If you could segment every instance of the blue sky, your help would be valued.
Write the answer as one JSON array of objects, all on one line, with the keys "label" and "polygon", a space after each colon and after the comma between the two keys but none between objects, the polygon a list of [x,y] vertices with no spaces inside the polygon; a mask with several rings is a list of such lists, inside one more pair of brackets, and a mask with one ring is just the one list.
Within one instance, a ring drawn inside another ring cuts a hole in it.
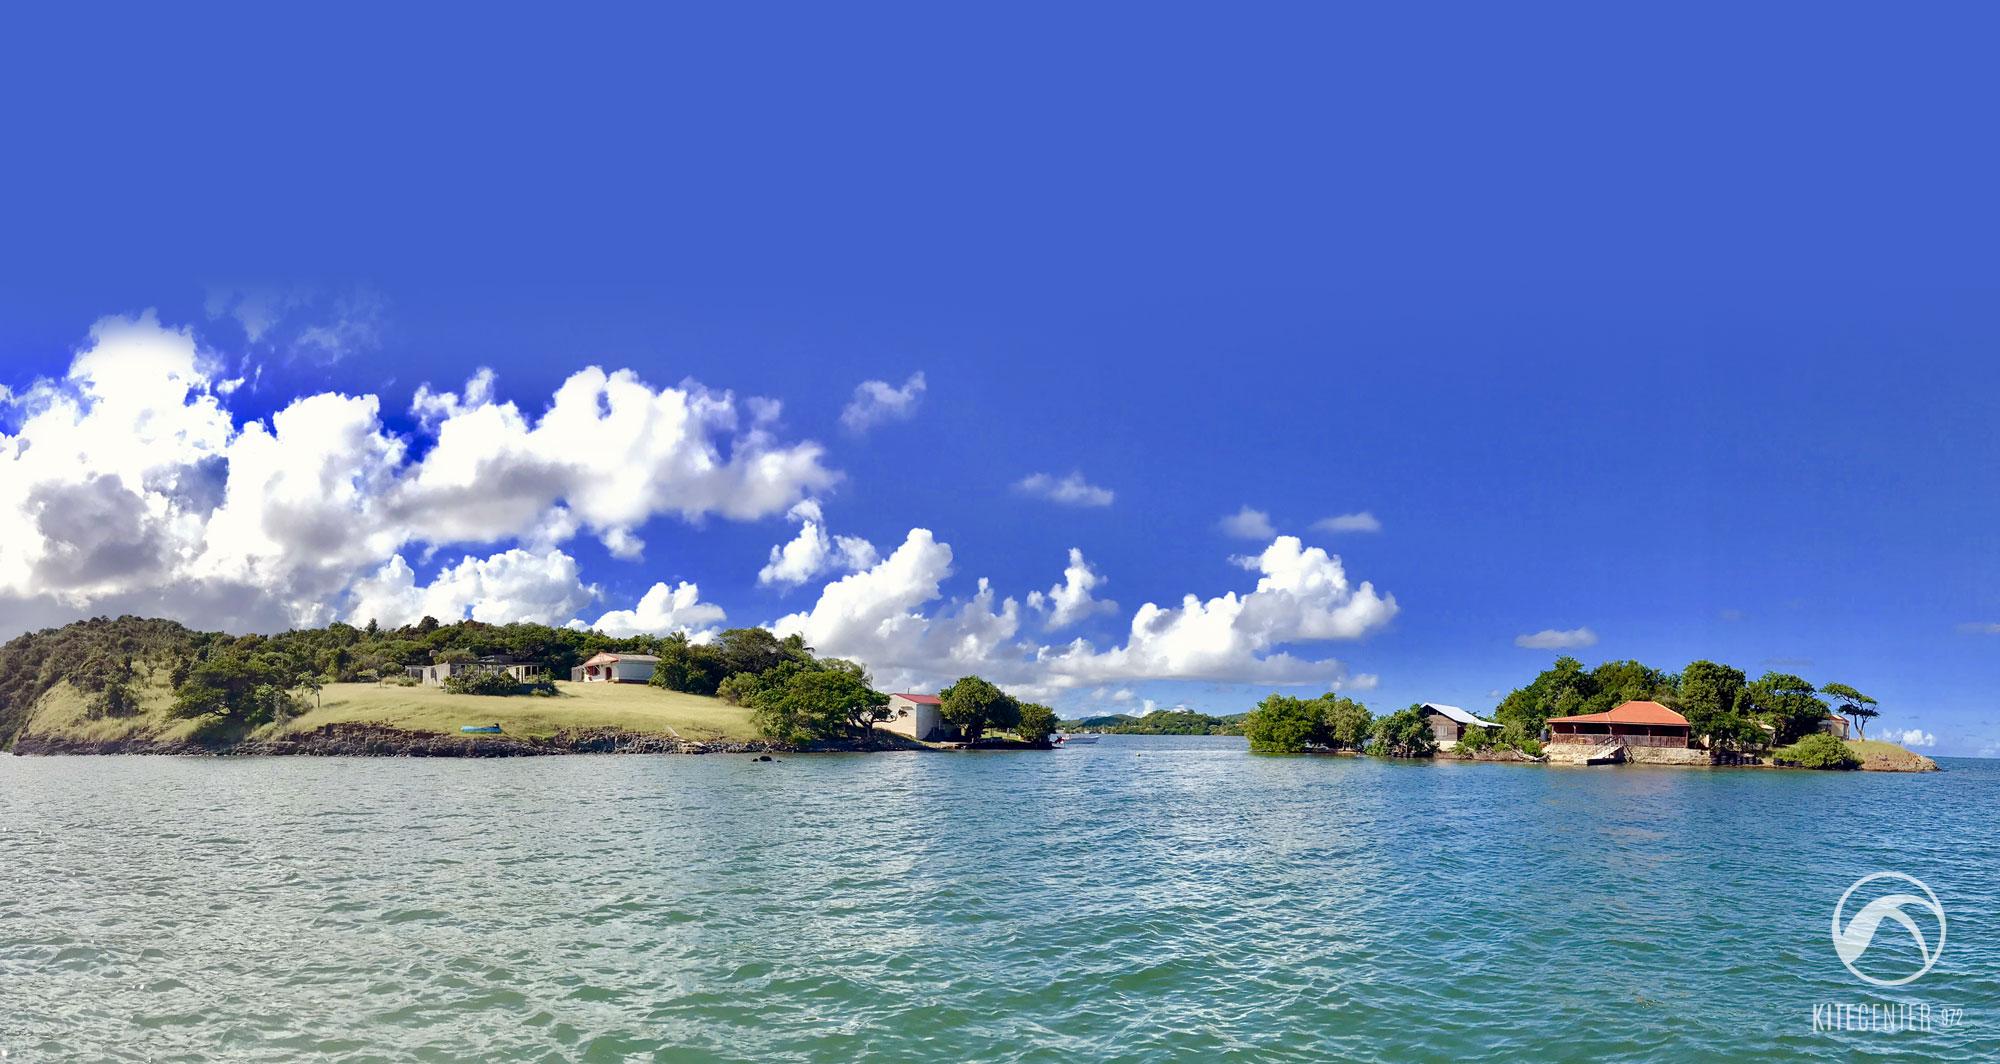
[{"label": "blue sky", "polygon": [[[420,591],[467,557],[560,551],[592,597],[572,612],[588,622],[686,580],[733,625],[809,613],[846,570],[832,561],[792,588],[758,581],[809,496],[828,535],[865,540],[885,559],[921,527],[951,549],[939,596],[908,610],[939,633],[895,652],[910,683],[946,678],[945,622],[980,586],[1017,601],[1016,631],[981,652],[1088,641],[1096,655],[1125,645],[1139,607],[1252,592],[1260,574],[1234,562],[1291,535],[1395,606],[1348,615],[1357,631],[1305,639],[1311,618],[1237,618],[1275,653],[1339,661],[1341,682],[1377,709],[1433,699],[1485,710],[1562,651],[1515,645],[1520,636],[1589,629],[1586,662],[1631,656],[1672,670],[1696,656],[1853,684],[1884,702],[1883,729],[1928,731],[1943,755],[2000,752],[2000,573],[1995,564],[1999,307],[1987,15],[1813,6],[1626,12],[1574,5],[1506,11],[1444,6],[1377,16],[1293,8],[817,12],[776,7],[724,20],[387,17],[346,8],[307,20],[13,26],[0,67],[21,107],[6,120],[8,218],[0,306],[0,382],[21,398],[0,421],[16,442],[92,340],[92,324],[145,312],[208,364],[232,433],[312,395],[377,396],[375,438],[401,441],[406,477],[439,442],[411,406],[420,386],[459,393],[480,369],[531,424],[586,366],[631,370],[653,395],[689,380],[731,399],[735,425],[713,435],[725,456],[753,430],[752,396],[781,401],[769,446],[814,449],[813,468],[754,505],[709,494],[690,520],[682,481],[628,530],[645,548],[620,558],[594,530],[527,535],[505,521],[433,543],[437,514],[355,544],[346,568],[298,576],[318,531],[303,529],[276,554],[297,602],[227,601],[213,569],[149,569],[85,587],[38,586],[26,560],[0,600],[9,632],[147,599],[186,613],[347,605],[393,554]],[[1060,707],[1246,709],[1277,674],[1189,643],[1172,679],[1106,658],[1047,690]],[[1059,585],[1074,547],[1115,603],[1050,630],[1027,596]],[[841,420],[865,380],[900,388],[922,373],[908,408],[858,432]],[[1016,487],[1031,474],[1081,475],[1109,504],[1064,504]],[[46,516],[53,489],[16,466],[17,511]],[[1270,535],[1231,536],[1221,523],[1247,506],[1268,515]],[[1361,512],[1379,531],[1325,531],[1315,521]],[[274,311],[253,340],[244,298]],[[1048,683],[1011,651],[1021,686]]]}]

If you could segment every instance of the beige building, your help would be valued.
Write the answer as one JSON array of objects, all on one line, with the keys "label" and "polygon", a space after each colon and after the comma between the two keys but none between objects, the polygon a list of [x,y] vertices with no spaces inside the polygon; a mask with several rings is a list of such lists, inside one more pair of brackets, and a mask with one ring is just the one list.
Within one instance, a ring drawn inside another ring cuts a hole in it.
[{"label": "beige building", "polygon": [[957,730],[945,722],[941,714],[941,700],[937,695],[908,693],[891,693],[889,699],[890,719],[876,724],[877,728],[922,741],[953,741],[960,737]]}]

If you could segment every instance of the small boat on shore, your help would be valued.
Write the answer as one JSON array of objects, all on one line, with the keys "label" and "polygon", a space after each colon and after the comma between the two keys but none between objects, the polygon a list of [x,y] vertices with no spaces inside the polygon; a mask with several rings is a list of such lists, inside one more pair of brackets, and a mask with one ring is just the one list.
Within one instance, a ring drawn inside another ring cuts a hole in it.
[{"label": "small boat on shore", "polygon": [[502,728],[498,723],[493,725],[475,726],[471,725],[461,726],[460,731],[464,733],[478,733],[497,734],[502,732]]},{"label": "small boat on shore", "polygon": [[1057,736],[1056,745],[1061,746],[1095,744],[1101,737],[1095,734],[1083,735],[1065,735]]}]

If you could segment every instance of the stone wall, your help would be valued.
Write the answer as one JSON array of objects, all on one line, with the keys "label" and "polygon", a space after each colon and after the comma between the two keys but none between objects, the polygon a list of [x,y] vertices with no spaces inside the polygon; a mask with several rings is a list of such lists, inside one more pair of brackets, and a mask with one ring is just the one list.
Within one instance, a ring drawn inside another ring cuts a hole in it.
[{"label": "stone wall", "polygon": [[1552,764],[1583,764],[1592,759],[1600,759],[1620,748],[1599,744],[1550,742],[1544,745],[1546,760]]},{"label": "stone wall", "polygon": [[1625,751],[1626,763],[1680,765],[1711,765],[1715,763],[1714,755],[1709,750],[1684,748],[1626,746]]},{"label": "stone wall", "polygon": [[1636,746],[1611,746],[1581,743],[1550,743],[1545,746],[1548,761],[1555,764],[1582,764],[1592,759],[1600,758],[1613,749],[1619,750],[1618,762],[1636,764],[1681,765],[1712,765],[1716,760],[1710,751],[1700,749]]}]

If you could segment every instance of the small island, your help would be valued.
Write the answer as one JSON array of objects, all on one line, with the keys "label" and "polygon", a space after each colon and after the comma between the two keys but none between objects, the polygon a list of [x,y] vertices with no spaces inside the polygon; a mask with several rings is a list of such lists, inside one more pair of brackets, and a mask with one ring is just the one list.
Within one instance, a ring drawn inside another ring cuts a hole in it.
[{"label": "small island", "polygon": [[1877,701],[1842,683],[1815,686],[1795,675],[1771,672],[1752,682],[1742,670],[1702,659],[1671,675],[1633,661],[1606,662],[1591,670],[1565,655],[1527,685],[1508,694],[1487,720],[1450,704],[1422,703],[1379,717],[1359,702],[1331,693],[1308,700],[1273,692],[1243,719],[1242,729],[1255,753],[1324,753],[1579,765],[1643,764],[1689,766],[1728,766],[1916,772],[1938,770],[1936,762],[1893,743],[1864,739],[1862,729],[1880,713]]}]

